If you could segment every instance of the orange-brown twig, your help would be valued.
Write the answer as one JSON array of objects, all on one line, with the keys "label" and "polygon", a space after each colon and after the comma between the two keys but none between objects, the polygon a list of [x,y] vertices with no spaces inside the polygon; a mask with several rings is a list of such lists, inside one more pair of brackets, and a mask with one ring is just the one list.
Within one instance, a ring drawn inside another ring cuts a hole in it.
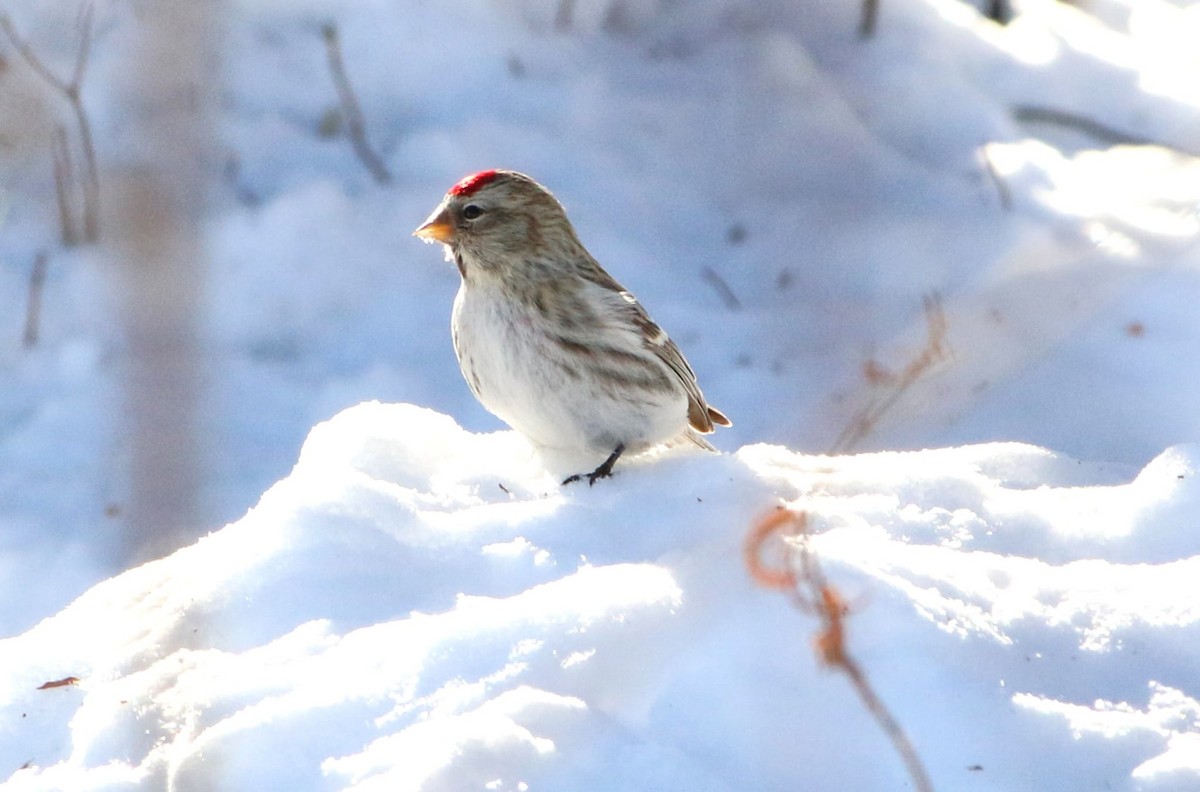
[{"label": "orange-brown twig", "polygon": [[[779,508],[752,526],[744,545],[744,558],[752,578],[762,586],[788,592],[798,608],[817,615],[823,625],[814,642],[819,660],[827,666],[841,670],[847,675],[863,703],[892,743],[904,763],[917,792],[932,792],[933,788],[918,754],[902,728],[875,692],[862,668],[846,649],[845,618],[849,610],[838,591],[829,584],[809,543],[807,513]],[[771,540],[784,549],[783,563],[764,563],[763,556],[765,547]]]},{"label": "orange-brown twig", "polygon": [[785,552],[784,563],[776,565],[766,565],[763,560],[764,545],[772,538],[779,538],[785,528],[794,528],[797,520],[804,524],[807,519],[803,512],[799,514],[781,507],[760,520],[751,528],[743,547],[745,564],[753,580],[764,587],[795,593],[797,586],[796,574],[792,565],[790,549]]},{"label": "orange-brown twig", "polygon": [[846,453],[874,431],[879,422],[909,388],[938,364],[950,358],[953,354],[947,341],[947,323],[940,296],[934,293],[922,298],[927,327],[927,340],[919,352],[898,375],[889,375],[874,361],[868,362],[865,372],[871,383],[887,383],[889,389],[878,394],[859,410],[838,436],[830,450],[830,454]]},{"label": "orange-brown twig", "polygon": [[77,677],[73,676],[70,676],[59,679],[45,682],[36,689],[39,690],[46,690],[64,687],[74,686],[81,680]]}]

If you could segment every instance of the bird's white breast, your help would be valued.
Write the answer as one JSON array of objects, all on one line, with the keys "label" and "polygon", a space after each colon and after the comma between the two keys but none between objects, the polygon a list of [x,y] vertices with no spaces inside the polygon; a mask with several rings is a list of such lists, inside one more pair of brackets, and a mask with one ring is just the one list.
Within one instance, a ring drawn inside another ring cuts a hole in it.
[{"label": "bird's white breast", "polygon": [[623,398],[588,373],[587,357],[568,351],[555,341],[555,328],[548,327],[546,317],[533,307],[497,290],[491,283],[471,284],[464,281],[455,300],[452,322],[455,346],[463,373],[478,399],[487,409],[539,445],[608,454],[619,441],[632,450],[675,437],[686,428],[686,396],[665,394],[653,400]]}]

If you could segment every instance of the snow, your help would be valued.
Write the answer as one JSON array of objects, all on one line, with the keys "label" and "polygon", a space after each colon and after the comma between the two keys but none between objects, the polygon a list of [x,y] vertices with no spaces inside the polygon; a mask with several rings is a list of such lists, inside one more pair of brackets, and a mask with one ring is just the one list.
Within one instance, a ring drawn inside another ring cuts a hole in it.
[{"label": "snow", "polygon": [[[1178,0],[1022,1],[1011,25],[994,25],[960,0],[887,0],[872,41],[856,39],[858,3],[578,1],[568,29],[555,29],[560,3],[238,1],[223,6],[220,141],[224,172],[206,217],[197,514],[180,549],[143,564],[126,545],[130,494],[121,376],[127,358],[110,248],[59,246],[48,162],[0,111],[0,595],[0,784],[4,790],[216,789],[563,790],[912,789],[901,760],[845,679],[814,655],[815,616],[749,578],[742,549],[751,525],[781,504],[808,513],[811,551],[848,605],[846,645],[909,737],[939,790],[1193,790],[1200,787],[1200,365],[1200,257],[1200,91],[1194,78],[1200,7]],[[476,405],[456,368],[447,325],[458,273],[409,234],[460,177],[485,167],[515,167],[540,179],[563,201],[587,246],[681,344],[710,399],[736,423],[711,438],[723,454],[678,447],[620,461],[614,479],[563,489],[560,479],[600,461],[545,456]],[[97,3],[92,65],[83,92],[106,170],[136,147],[116,80],[140,20],[129,3]],[[336,103],[318,27],[336,21],[350,78],[394,182],[373,183],[344,137],[317,132]],[[75,3],[12,8],[13,20],[61,74],[72,64]],[[46,134],[36,80],[6,48],[0,100]],[[939,295],[947,353],[897,395],[895,381],[928,343],[923,297]],[[30,267],[37,250],[49,253],[39,344],[21,348]],[[848,453],[828,455],[842,430],[877,404],[889,404]],[[1092,126],[1063,126],[1044,111],[1084,117]]]}]

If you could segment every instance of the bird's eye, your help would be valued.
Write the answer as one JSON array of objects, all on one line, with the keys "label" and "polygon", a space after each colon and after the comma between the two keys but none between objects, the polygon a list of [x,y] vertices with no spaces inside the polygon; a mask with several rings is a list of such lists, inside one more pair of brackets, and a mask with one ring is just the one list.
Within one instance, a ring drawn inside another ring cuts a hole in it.
[{"label": "bird's eye", "polygon": [[462,214],[464,218],[468,220],[475,220],[483,214],[483,210],[480,206],[473,204],[469,204],[464,207]]}]

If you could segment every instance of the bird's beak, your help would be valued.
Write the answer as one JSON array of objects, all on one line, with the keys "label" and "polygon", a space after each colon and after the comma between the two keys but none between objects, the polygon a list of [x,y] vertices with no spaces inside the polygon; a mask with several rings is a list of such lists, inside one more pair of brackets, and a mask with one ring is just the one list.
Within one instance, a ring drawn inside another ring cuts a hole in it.
[{"label": "bird's beak", "polygon": [[440,242],[446,244],[450,244],[454,237],[454,227],[450,220],[448,209],[439,207],[423,224],[414,231],[413,235],[429,242]]}]

